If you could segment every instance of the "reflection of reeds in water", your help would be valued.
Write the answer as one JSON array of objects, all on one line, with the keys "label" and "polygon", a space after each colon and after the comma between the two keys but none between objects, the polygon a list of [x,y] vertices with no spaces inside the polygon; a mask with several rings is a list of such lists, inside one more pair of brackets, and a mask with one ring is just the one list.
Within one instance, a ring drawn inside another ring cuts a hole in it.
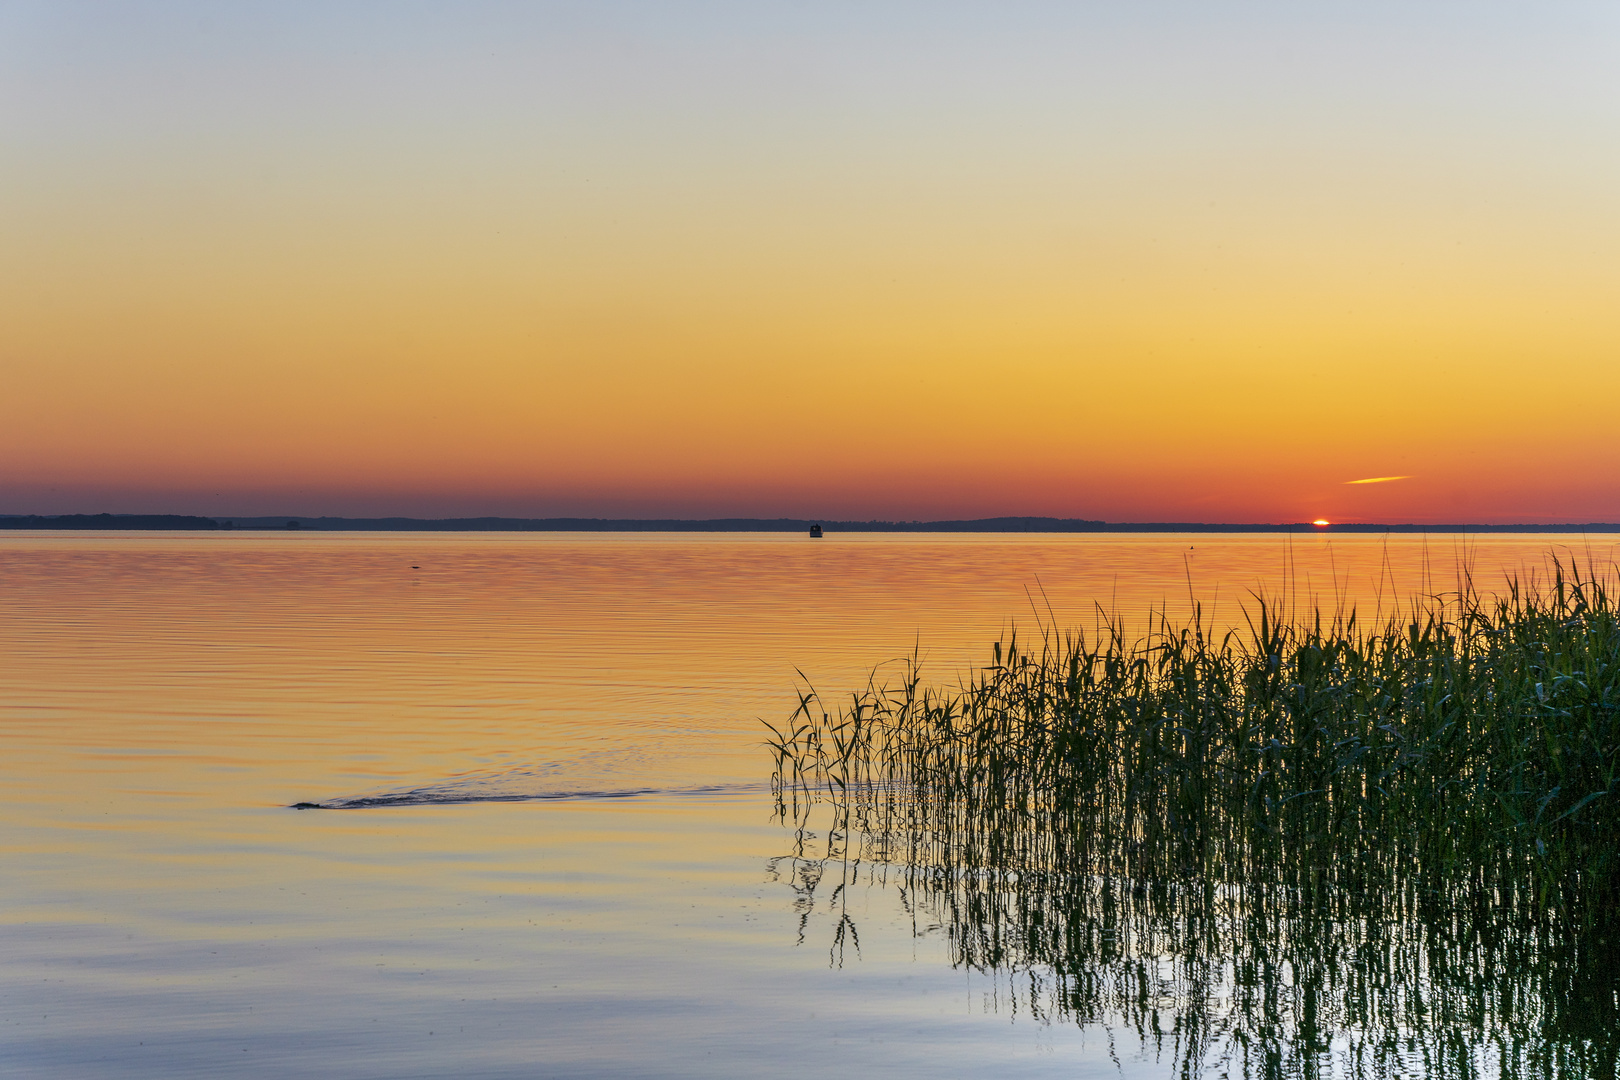
[{"label": "reflection of reeds in water", "polygon": [[1426,1074],[1613,1075],[1620,1041],[1620,949],[1610,928],[1620,880],[1620,619],[1605,583],[1554,565],[1544,588],[1514,586],[1490,601],[1465,588],[1367,628],[1354,615],[1279,621],[1274,604],[1259,603],[1245,633],[1212,634],[1197,611],[1185,627],[1160,619],[1143,639],[1128,642],[1114,621],[1095,633],[997,645],[992,665],[952,691],[925,688],[913,662],[894,686],[872,685],[832,712],[811,691],[773,742],[780,812],[804,829],[825,812],[843,865],[890,866],[909,903],[946,929],[956,962],[986,971],[1051,973],[1042,1009],[1084,1022],[1121,1023],[1170,1047],[1187,1074],[1227,1062],[1238,1075],[1313,1074],[1330,1057],[1353,1075],[1388,1075],[1419,1063]]}]

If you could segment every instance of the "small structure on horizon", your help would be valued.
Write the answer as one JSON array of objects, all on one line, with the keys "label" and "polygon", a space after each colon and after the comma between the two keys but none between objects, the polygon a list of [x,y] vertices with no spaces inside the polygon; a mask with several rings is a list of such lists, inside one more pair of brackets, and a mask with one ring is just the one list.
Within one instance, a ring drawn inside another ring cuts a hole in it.
[{"label": "small structure on horizon", "polygon": [[809,536],[812,538],[821,538],[823,534],[823,530],[821,524],[812,524],[809,529]]}]

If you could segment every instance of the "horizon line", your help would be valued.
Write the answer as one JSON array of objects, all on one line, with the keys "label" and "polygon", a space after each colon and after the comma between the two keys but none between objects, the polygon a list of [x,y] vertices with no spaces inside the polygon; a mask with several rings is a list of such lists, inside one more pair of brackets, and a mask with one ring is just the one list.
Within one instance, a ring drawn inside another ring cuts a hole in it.
[{"label": "horizon line", "polygon": [[435,518],[400,516],[354,517],[331,515],[252,515],[100,514],[0,514],[0,529],[52,531],[138,530],[213,531],[393,531],[584,532],[588,531],[771,532],[806,531],[814,525],[830,532],[971,532],[1000,533],[1211,532],[1443,532],[1620,532],[1620,522],[1312,522],[1111,521],[1038,515],[1003,515],[980,518],[921,520],[802,518],[791,517],[617,518],[571,516],[532,518],[493,515]]}]

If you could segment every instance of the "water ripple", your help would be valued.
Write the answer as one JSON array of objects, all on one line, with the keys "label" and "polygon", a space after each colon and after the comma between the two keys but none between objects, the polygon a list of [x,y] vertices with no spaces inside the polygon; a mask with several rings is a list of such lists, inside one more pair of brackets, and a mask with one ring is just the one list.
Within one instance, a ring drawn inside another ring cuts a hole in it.
[{"label": "water ripple", "polygon": [[643,796],[674,797],[749,794],[770,791],[768,784],[742,784],[733,783],[678,787],[649,787],[520,791],[483,791],[441,787],[431,787],[314,802],[291,803],[289,808],[302,810],[313,809],[343,810],[388,807],[504,802],[619,799]]}]

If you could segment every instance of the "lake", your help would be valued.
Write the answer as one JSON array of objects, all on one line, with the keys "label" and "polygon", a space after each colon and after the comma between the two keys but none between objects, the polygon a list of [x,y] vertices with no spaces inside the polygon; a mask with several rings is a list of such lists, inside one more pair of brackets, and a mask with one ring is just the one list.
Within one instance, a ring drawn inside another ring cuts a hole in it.
[{"label": "lake", "polygon": [[[1410,596],[1454,589],[1463,564],[1481,590],[1542,570],[1547,551],[1612,566],[1617,546],[1609,536],[1086,535],[880,534],[420,534],[242,532],[219,534],[0,534],[0,936],[0,1064],[9,1077],[600,1077],[755,1076],[768,1069],[926,1076],[1268,1074],[1268,1050],[1223,1037],[1221,993],[1165,992],[1152,1017],[1068,1014],[1055,973],[1030,964],[962,963],[962,920],[909,892],[899,866],[848,863],[841,837],[798,833],[775,816],[762,720],[785,719],[806,679],[831,701],[914,654],[937,682],[954,683],[1014,627],[1093,626],[1100,610],[1138,621],[1155,608],[1182,615],[1195,595],[1216,622],[1238,624],[1256,592],[1371,612]],[[1383,1075],[1432,1074],[1438,1045],[1449,1069],[1495,1074],[1512,1035],[1463,1019],[1391,1035]],[[1329,1076],[1353,1072],[1356,1032],[1325,1032],[1308,1051]],[[1422,995],[1428,972],[1395,972],[1402,993]]]}]

